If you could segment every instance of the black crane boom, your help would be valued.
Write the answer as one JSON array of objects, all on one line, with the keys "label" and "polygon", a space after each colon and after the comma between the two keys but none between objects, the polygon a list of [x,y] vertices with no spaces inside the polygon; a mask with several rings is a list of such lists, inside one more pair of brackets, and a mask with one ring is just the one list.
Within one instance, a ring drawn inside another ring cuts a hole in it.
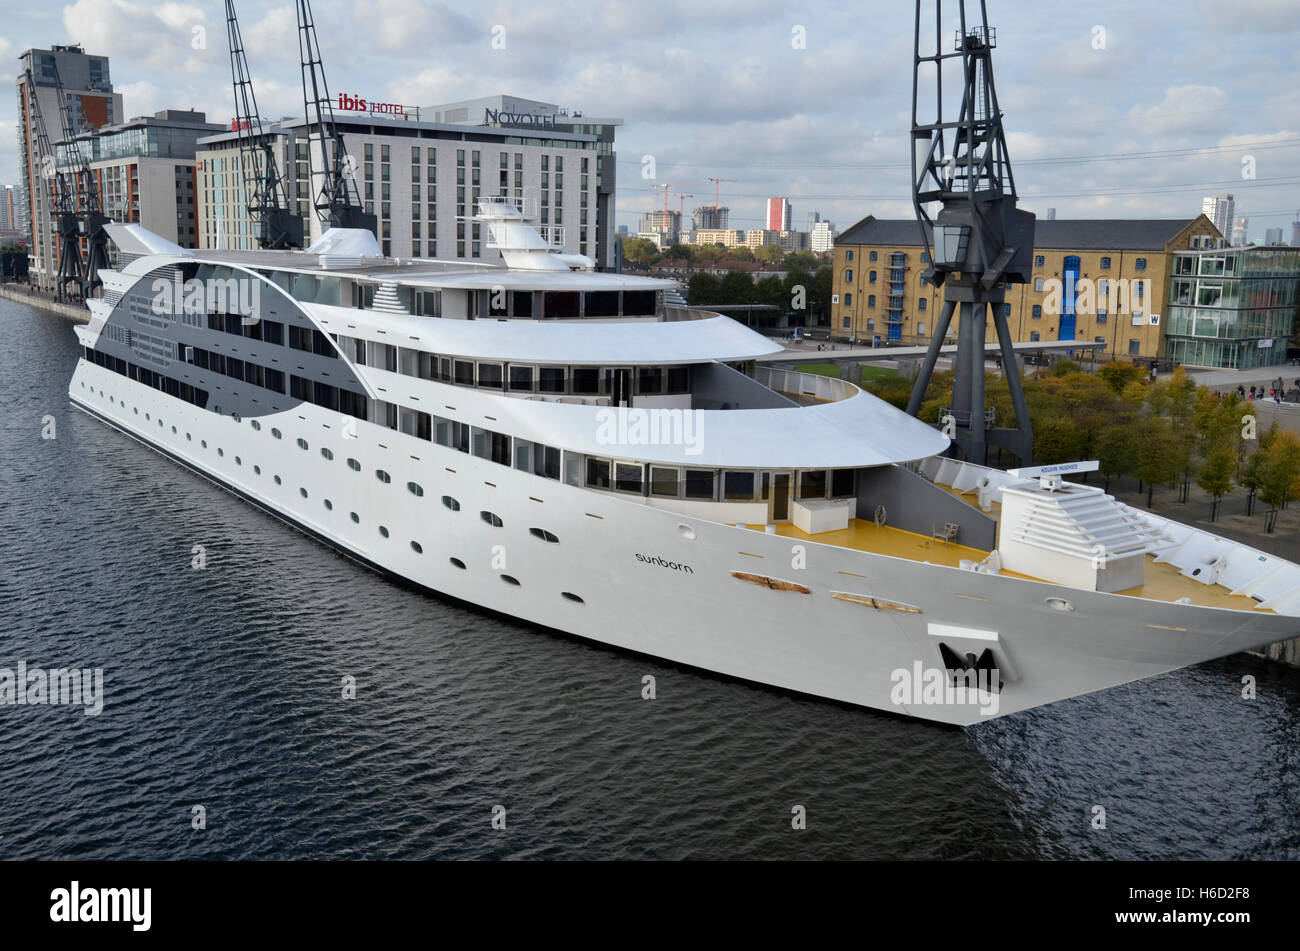
[{"label": "black crane boom", "polygon": [[367,229],[377,234],[378,218],[364,212],[355,180],[354,162],[347,154],[342,136],[335,122],[332,103],[321,58],[314,21],[309,0],[297,0],[298,31],[305,114],[310,141],[318,142],[322,164],[322,185],[314,203],[319,219],[331,227]]},{"label": "black crane boom", "polygon": [[303,246],[303,220],[290,208],[270,138],[263,130],[233,0],[226,0],[225,8],[236,116],[233,124],[238,136],[240,151],[240,176],[245,188],[246,206],[254,235],[260,247],[266,249],[297,249]]}]

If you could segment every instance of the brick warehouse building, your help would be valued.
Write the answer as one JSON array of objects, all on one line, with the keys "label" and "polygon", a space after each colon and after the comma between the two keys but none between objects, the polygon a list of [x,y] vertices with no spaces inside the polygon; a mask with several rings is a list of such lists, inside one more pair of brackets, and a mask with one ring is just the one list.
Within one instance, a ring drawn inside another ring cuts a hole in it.
[{"label": "brick warehouse building", "polygon": [[[1223,237],[1205,215],[1187,219],[1118,219],[1038,220],[1032,283],[1009,286],[1004,308],[1013,337],[1017,342],[1070,340],[1106,343],[1097,359],[1156,359],[1162,356],[1165,315],[1175,251],[1219,247]],[[922,273],[926,267],[918,223],[914,219],[886,220],[868,216],[847,229],[835,242],[831,313],[832,340],[880,345],[922,345],[928,343],[943,302],[941,290],[923,281]],[[954,317],[947,336],[956,341],[958,319]],[[1066,299],[1070,285],[1075,288],[1074,308]],[[988,321],[988,340],[996,340],[994,324]]]}]

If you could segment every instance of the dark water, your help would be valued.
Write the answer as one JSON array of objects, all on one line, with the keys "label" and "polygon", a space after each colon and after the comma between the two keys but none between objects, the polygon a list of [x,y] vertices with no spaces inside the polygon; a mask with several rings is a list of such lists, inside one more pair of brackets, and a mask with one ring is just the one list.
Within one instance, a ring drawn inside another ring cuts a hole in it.
[{"label": "dark water", "polygon": [[[414,593],[367,572],[67,405],[66,390],[77,352],[69,323],[0,299],[0,399],[5,421],[0,428],[0,665],[104,667],[105,711],[92,718],[71,707],[0,706],[0,856],[7,858],[765,858],[1300,858],[1300,673],[1242,656],[959,731],[758,688],[538,632]],[[1240,678],[1258,679],[1258,699],[1240,699]],[[658,700],[640,699],[642,676],[658,680]],[[807,808],[808,829],[790,829],[795,804]],[[207,568],[191,569],[192,546],[206,546]],[[192,806],[206,808],[207,829],[191,829]],[[341,699],[343,676],[356,677],[357,698]],[[56,418],[57,439],[40,439],[45,415]],[[492,808],[506,807],[506,830],[492,829]],[[1106,809],[1106,830],[1090,827],[1097,805]]]}]

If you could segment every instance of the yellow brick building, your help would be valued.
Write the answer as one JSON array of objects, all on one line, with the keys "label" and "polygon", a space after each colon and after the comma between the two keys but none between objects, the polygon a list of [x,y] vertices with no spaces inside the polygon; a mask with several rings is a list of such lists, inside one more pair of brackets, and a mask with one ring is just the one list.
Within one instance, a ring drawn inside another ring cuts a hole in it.
[{"label": "yellow brick building", "polygon": [[[1113,219],[1039,220],[1036,227],[1033,281],[1009,286],[1003,306],[1013,338],[1018,342],[1070,340],[1105,343],[1097,359],[1156,359],[1162,354],[1173,251],[1218,246],[1223,238],[1206,215],[1188,219]],[[863,344],[911,346],[928,344],[942,307],[942,291],[923,279],[926,268],[919,224],[914,219],[884,220],[868,216],[842,233],[835,242],[830,331],[834,340]],[[959,323],[955,315],[946,335],[955,343]],[[988,321],[987,340],[996,340],[993,320]]]}]

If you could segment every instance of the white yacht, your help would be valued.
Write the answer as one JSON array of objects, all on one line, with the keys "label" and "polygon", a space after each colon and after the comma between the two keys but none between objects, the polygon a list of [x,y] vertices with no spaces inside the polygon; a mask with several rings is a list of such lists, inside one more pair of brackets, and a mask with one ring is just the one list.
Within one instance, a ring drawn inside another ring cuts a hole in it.
[{"label": "white yacht", "polygon": [[950,724],[969,724],[1296,636],[1300,566],[1128,507],[1093,486],[994,470],[946,458],[947,437],[847,382],[768,366],[782,348],[730,318],[674,305],[669,281],[593,271],[590,259],[558,252],[520,200],[492,199],[475,209],[506,265],[382,257],[370,232],[335,229],[307,251],[192,251],[131,225],[110,225],[118,259],[78,336],[84,351],[69,386],[72,404],[365,565],[449,597],[573,635],[759,683]]}]

